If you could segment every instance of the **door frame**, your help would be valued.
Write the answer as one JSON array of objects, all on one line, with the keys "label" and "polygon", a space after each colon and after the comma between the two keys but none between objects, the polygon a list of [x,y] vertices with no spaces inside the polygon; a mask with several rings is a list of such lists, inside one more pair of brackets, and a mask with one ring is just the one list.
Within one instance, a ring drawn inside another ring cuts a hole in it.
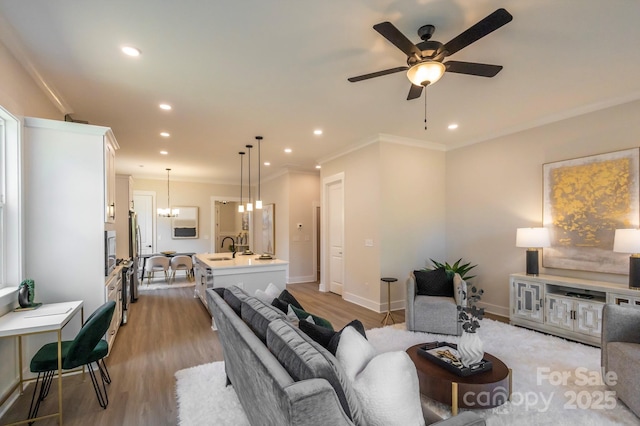
[{"label": "door frame", "polygon": [[328,193],[330,186],[338,183],[342,183],[342,227],[341,231],[343,243],[343,257],[342,266],[343,288],[343,296],[347,286],[344,280],[345,275],[344,271],[346,262],[345,261],[347,255],[346,251],[344,233],[344,226],[345,172],[340,172],[325,178],[322,181],[321,208],[321,274],[319,286],[319,291],[326,292],[330,291],[329,285],[326,281],[330,275],[330,268],[328,260],[329,256],[328,250],[329,236],[329,230],[328,197]]},{"label": "door frame", "polygon": [[[152,226],[152,242],[151,240],[152,248],[152,253],[154,253],[157,246],[157,215],[153,213],[157,211],[156,204],[156,195],[157,195],[155,191],[139,190],[133,190],[134,201],[136,195],[151,196],[152,202],[151,216]],[[134,204],[134,211],[138,213],[135,209],[135,201]],[[139,224],[139,218],[138,221]]]}]

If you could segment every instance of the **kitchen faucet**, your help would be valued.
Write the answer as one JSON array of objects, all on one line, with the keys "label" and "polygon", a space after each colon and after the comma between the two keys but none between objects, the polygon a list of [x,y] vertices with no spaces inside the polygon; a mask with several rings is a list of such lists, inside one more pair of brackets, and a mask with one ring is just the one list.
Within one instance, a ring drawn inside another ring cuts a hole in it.
[{"label": "kitchen faucet", "polygon": [[227,237],[224,237],[221,243],[221,247],[222,249],[224,247],[224,243],[226,239],[231,239],[233,243],[232,248],[234,249],[232,250],[233,254],[232,257],[235,258],[236,252],[236,243],[234,238],[229,236],[225,236]]}]

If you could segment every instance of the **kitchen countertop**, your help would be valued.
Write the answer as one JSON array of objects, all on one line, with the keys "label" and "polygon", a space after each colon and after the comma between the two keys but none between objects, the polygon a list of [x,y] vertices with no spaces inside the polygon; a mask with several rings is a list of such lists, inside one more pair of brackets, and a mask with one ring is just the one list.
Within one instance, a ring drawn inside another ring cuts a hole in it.
[{"label": "kitchen countertop", "polygon": [[[232,257],[232,253],[202,253],[196,255],[197,259],[208,267],[214,270],[241,268],[263,267],[270,266],[283,266],[288,265],[288,262],[283,260],[277,259],[259,260],[259,254],[245,255],[237,254],[235,258]],[[211,260],[213,259],[225,259],[223,260]]]}]

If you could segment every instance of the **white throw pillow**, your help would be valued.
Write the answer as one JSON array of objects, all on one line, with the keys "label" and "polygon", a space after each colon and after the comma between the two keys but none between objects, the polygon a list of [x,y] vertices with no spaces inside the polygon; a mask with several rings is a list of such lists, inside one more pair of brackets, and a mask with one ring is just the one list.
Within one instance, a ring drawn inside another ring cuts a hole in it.
[{"label": "white throw pillow", "polygon": [[418,378],[415,366],[406,352],[389,352],[378,355],[374,347],[359,333],[352,327],[346,327],[342,332],[336,353],[336,357],[348,377],[352,382],[352,386],[363,409],[363,414],[367,425],[378,426],[425,426],[421,407]]},{"label": "white throw pillow", "polygon": [[271,296],[271,300],[272,300],[280,295],[281,291],[277,286],[270,282],[265,290],[265,293],[270,296]]},{"label": "white throw pillow", "polygon": [[361,373],[357,375],[353,383],[353,387],[363,409],[364,416],[369,426],[425,426],[421,405],[418,379],[415,365],[406,352],[397,351],[384,353],[373,358]]},{"label": "white throw pillow", "polygon": [[259,289],[255,292],[254,296],[260,300],[270,305],[272,301],[279,296],[281,291],[273,283],[269,283],[266,289],[264,290]]},{"label": "white throw pillow", "polygon": [[374,347],[369,343],[367,339],[363,336],[353,327],[349,326],[342,331],[336,352],[336,358],[340,363],[348,378],[353,381],[358,373],[364,369],[371,359],[375,357],[377,353]]}]

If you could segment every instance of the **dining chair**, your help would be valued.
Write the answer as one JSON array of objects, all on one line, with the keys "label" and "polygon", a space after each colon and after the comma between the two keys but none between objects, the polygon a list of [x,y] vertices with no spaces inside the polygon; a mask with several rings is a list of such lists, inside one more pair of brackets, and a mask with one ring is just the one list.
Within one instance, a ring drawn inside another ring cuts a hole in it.
[{"label": "dining chair", "polygon": [[[108,343],[103,338],[109,328],[116,306],[115,301],[109,301],[98,308],[85,322],[73,341],[61,341],[62,370],[71,370],[85,365],[89,372],[99,405],[106,410],[108,403],[108,397],[105,383],[110,384],[111,379],[104,360],[108,353]],[[30,361],[30,372],[38,373],[29,410],[29,419],[36,417],[40,404],[46,397],[50,390],[53,378],[58,370],[58,342],[44,344]],[[96,363],[102,383],[101,390],[94,370],[90,364]]]},{"label": "dining chair", "polygon": [[165,276],[165,280],[169,283],[169,277],[168,273],[169,267],[170,262],[168,257],[161,255],[163,256],[153,256],[148,259],[145,266],[146,272],[147,272],[148,284],[150,284],[150,281],[156,271],[163,271]]},{"label": "dining chair", "polygon": [[175,275],[177,270],[186,270],[186,277],[188,280],[192,280],[193,262],[191,256],[181,255],[177,255],[172,257],[170,263],[170,267],[172,272],[171,276],[171,280],[175,282]]}]

